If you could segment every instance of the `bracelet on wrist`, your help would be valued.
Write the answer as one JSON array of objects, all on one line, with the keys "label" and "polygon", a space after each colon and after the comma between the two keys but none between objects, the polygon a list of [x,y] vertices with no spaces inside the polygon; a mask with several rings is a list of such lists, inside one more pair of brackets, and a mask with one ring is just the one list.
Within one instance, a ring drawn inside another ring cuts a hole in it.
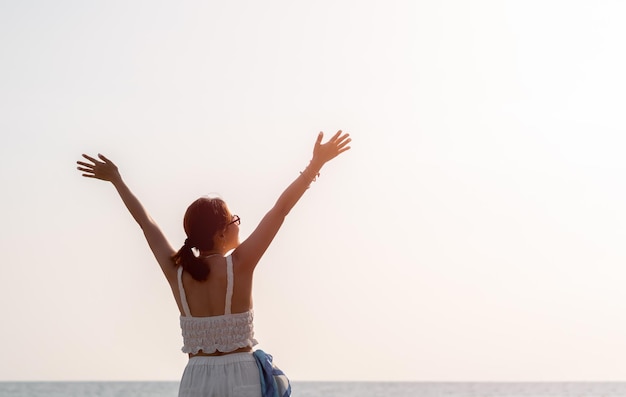
[{"label": "bracelet on wrist", "polygon": [[316,181],[320,174],[319,172],[314,172],[310,171],[308,167],[305,170],[300,172],[300,175],[302,175],[308,179],[309,179],[309,182],[307,186],[307,190],[309,188],[311,183]]}]

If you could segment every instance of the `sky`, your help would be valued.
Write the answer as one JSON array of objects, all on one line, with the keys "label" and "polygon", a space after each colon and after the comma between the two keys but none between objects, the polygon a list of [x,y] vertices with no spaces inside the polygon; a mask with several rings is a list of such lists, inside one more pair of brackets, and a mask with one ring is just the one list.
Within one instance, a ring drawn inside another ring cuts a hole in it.
[{"label": "sky", "polygon": [[339,129],[352,134],[352,149],[329,163],[292,212],[256,270],[254,292],[256,337],[292,380],[469,381],[626,381],[626,221],[625,198],[626,96],[625,3],[618,1],[503,0],[385,1],[77,1],[0,1],[0,186],[0,250],[4,256],[0,272],[0,380],[179,380],[186,362],[174,299],[138,228],[110,184],[81,177],[74,165],[82,153],[103,153],[118,165],[123,177],[176,247],[183,244],[182,217],[187,206],[199,196],[218,193],[242,219],[241,236],[245,238],[309,161],[318,131],[330,136]]}]

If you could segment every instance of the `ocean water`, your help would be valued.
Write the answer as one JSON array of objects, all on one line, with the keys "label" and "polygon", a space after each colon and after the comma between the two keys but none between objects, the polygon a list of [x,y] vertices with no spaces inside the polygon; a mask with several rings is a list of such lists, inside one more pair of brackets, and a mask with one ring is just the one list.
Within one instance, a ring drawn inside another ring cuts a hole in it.
[{"label": "ocean water", "polygon": [[[292,382],[292,397],[444,397],[626,397],[626,382],[550,382],[542,383],[520,382],[357,382]],[[177,397],[178,382],[0,382],[0,397],[163,397]]]},{"label": "ocean water", "polygon": [[302,382],[294,384],[294,397],[318,397],[325,396],[340,397],[469,397],[626,397],[626,382],[620,383],[606,382],[602,383],[564,382],[539,383],[523,382],[328,382]]}]

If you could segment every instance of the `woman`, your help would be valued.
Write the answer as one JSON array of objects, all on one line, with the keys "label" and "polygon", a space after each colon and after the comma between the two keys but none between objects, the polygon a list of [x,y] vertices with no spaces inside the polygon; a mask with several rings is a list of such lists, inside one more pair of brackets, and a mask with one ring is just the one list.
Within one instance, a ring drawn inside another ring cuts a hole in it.
[{"label": "woman", "polygon": [[98,155],[99,159],[82,154],[88,162],[77,161],[83,176],[111,182],[126,206],[143,231],[147,241],[170,286],[179,309],[184,345],[182,349],[190,358],[182,377],[179,396],[261,396],[261,382],[253,348],[256,344],[253,328],[252,289],[253,273],[257,264],[280,228],[286,216],[318,175],[323,165],[351,147],[349,135],[339,131],[327,142],[322,145],[323,133],[318,134],[311,162],[285,190],[249,237],[240,244],[239,237],[240,218],[232,213],[224,201],[218,198],[200,198],[190,205],[184,216],[185,243],[179,251],[174,250],[158,226],[123,181],[116,165],[103,155]]}]

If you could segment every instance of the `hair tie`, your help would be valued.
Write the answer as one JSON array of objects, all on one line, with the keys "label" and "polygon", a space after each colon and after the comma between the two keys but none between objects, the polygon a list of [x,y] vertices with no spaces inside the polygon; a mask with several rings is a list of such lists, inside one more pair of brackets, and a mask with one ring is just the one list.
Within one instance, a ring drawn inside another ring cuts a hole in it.
[{"label": "hair tie", "polygon": [[190,240],[189,238],[186,238],[184,244],[184,246],[190,249],[191,249],[195,246],[194,245]]}]

